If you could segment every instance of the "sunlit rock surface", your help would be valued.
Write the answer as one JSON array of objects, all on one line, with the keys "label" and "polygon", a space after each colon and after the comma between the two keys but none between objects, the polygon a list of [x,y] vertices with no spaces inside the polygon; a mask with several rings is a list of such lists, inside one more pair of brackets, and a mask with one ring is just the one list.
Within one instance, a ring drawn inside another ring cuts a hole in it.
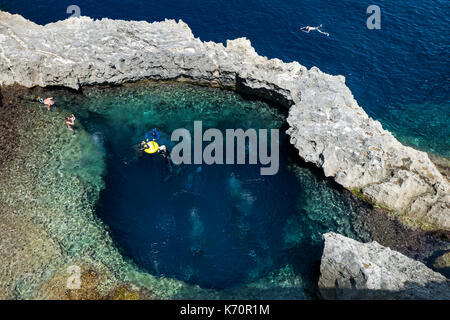
[{"label": "sunlit rock surface", "polygon": [[323,237],[325,241],[325,246],[321,262],[320,270],[321,274],[319,282],[319,287],[323,297],[327,299],[445,299],[450,299],[450,281],[440,274],[433,271],[420,262],[416,261],[386,247],[374,242],[364,244],[335,233],[326,233]]},{"label": "sunlit rock surface", "polygon": [[18,15],[0,12],[0,85],[19,84],[26,86],[65,86],[76,89],[83,85],[105,83],[119,83],[147,78],[162,80],[171,79],[184,80],[230,88],[276,102],[290,108],[288,120],[290,127],[288,132],[301,157],[323,169],[324,173],[346,188],[360,194],[367,200],[404,215],[404,220],[424,227],[450,229],[450,195],[448,182],[436,168],[425,153],[402,145],[376,121],[372,120],[357,103],[346,85],[344,77],[327,75],[316,68],[307,69],[296,62],[284,63],[278,59],[268,59],[257,54],[249,41],[243,38],[226,42],[226,46],[212,42],[203,42],[194,36],[186,23],[170,20],[152,23],[104,19],[96,21],[86,17],[70,19],[42,26],[37,25]]}]

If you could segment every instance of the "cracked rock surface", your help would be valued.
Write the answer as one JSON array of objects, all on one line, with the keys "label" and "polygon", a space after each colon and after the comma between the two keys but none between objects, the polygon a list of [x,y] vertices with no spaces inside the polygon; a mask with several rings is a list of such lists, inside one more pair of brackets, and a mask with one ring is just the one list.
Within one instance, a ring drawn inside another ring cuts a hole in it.
[{"label": "cracked rock surface", "polygon": [[326,242],[321,262],[319,286],[322,296],[326,299],[425,299],[435,300],[442,299],[447,301],[450,297],[450,281],[440,274],[431,270],[422,263],[407,257],[400,253],[374,242],[364,244],[335,233],[327,233],[322,236]]},{"label": "cracked rock surface", "polygon": [[40,86],[64,86],[77,89],[84,85],[108,83],[116,84],[143,79],[166,80],[181,80],[231,89],[275,102],[289,108],[288,133],[301,158],[322,168],[327,177],[331,177],[342,186],[359,194],[369,201],[396,212],[416,224],[433,228],[450,230],[450,199],[449,184],[430,160],[427,154],[403,145],[389,132],[383,129],[380,123],[370,118],[358,104],[347,86],[344,77],[328,75],[314,67],[309,70],[297,62],[285,63],[278,59],[268,59],[257,54],[248,39],[243,38],[227,41],[226,45],[212,42],[203,42],[194,36],[188,25],[181,21],[168,20],[154,23],[105,19],[95,21],[88,17],[73,18],[42,26],[33,23],[18,15],[0,12],[0,87],[16,83],[27,87]]}]

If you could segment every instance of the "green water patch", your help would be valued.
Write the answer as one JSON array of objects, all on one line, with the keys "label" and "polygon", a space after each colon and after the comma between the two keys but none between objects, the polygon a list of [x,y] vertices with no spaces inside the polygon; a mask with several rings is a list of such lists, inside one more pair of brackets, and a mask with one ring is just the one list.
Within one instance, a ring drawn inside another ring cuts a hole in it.
[{"label": "green water patch", "polygon": [[[90,295],[89,291],[95,291],[94,298],[104,298],[116,287],[126,282],[135,284],[150,291],[153,297],[167,298],[175,295],[184,288],[184,284],[174,280],[154,277],[144,272],[121,255],[101,220],[97,217],[95,211],[100,192],[105,186],[103,178],[105,173],[105,152],[95,144],[90,134],[80,127],[75,138],[67,129],[64,124],[65,109],[59,108],[49,112],[35,101],[36,93],[20,89],[10,88],[3,100],[3,108],[9,108],[15,122],[11,128],[16,133],[14,141],[8,141],[8,156],[4,160],[0,176],[0,201],[2,234],[0,238],[1,242],[2,269],[0,273],[0,296],[18,299],[67,298],[67,280],[69,276],[67,269],[72,266],[78,266],[83,274],[87,274],[94,287],[87,291],[85,297]],[[21,103],[17,102],[19,95]]]}]

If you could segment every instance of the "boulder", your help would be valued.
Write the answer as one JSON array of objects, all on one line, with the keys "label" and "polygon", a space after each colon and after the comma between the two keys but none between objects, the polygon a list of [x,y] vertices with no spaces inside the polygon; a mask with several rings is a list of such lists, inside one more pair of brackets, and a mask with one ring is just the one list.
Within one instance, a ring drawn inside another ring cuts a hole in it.
[{"label": "boulder", "polygon": [[445,300],[450,299],[450,281],[440,274],[430,269],[422,263],[409,258],[398,252],[382,246],[376,242],[362,243],[335,233],[325,233],[323,237],[325,245],[321,261],[320,270],[319,288],[323,298],[328,299],[416,299]]}]

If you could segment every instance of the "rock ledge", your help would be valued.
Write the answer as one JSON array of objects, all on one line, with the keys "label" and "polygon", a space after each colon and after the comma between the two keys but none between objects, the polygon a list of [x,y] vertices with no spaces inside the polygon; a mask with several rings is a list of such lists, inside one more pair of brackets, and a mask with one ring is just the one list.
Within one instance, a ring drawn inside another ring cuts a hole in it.
[{"label": "rock ledge", "polygon": [[416,261],[386,247],[374,242],[364,244],[335,233],[328,233],[323,235],[325,245],[320,268],[321,274],[319,282],[320,291],[325,299],[428,299],[432,300],[445,299],[450,299],[450,281],[440,274],[433,271],[420,262]]},{"label": "rock ledge", "polygon": [[327,177],[333,177],[336,182],[373,203],[402,214],[410,220],[428,227],[450,230],[450,194],[449,183],[436,168],[425,153],[402,145],[376,121],[370,118],[357,103],[345,82],[345,77],[328,75],[314,67],[309,70],[297,62],[285,63],[278,59],[268,59],[257,54],[248,40],[244,38],[228,41],[226,46],[212,42],[204,42],[194,37],[190,29],[184,22],[171,20],[152,23],[104,19],[95,21],[87,17],[73,18],[42,26],[33,23],[18,15],[0,12],[0,87],[16,83],[27,87],[40,86],[64,86],[77,89],[84,85],[109,83],[116,84],[143,79],[166,80],[184,80],[232,89],[250,94],[290,107],[287,121],[290,126],[288,133],[303,159],[322,168]]}]

